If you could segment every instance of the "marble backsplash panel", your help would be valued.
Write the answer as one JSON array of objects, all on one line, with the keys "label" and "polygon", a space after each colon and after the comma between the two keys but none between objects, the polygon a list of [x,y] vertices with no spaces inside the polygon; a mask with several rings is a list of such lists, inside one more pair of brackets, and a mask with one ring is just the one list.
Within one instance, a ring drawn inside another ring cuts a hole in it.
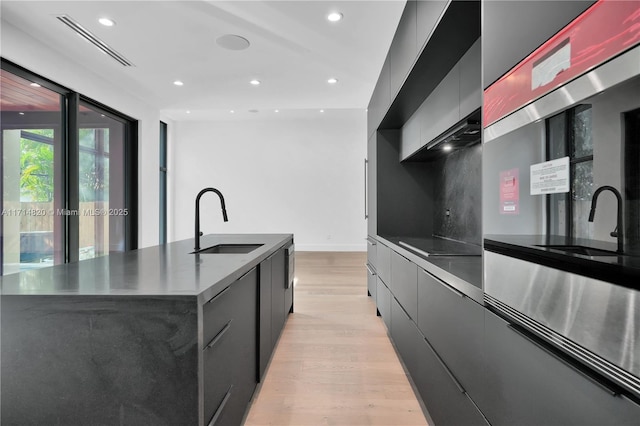
[{"label": "marble backsplash panel", "polygon": [[434,235],[474,244],[480,245],[482,238],[482,175],[481,171],[482,159],[482,146],[478,144],[467,148],[455,151],[435,161],[429,165],[435,169],[435,182],[434,193],[435,197],[433,223]]}]

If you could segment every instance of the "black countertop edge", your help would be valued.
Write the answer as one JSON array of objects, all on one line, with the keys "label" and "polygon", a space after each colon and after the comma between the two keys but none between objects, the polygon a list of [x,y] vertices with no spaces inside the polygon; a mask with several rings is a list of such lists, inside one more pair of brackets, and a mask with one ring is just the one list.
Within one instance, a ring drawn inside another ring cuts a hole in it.
[{"label": "black countertop edge", "polygon": [[293,234],[212,234],[201,237],[202,246],[207,247],[219,244],[262,244],[250,253],[238,254],[193,254],[193,239],[188,239],[95,258],[76,262],[29,270],[0,277],[0,290],[3,299],[7,296],[27,296],[116,297],[195,297],[198,302],[203,302],[213,297],[275,252],[293,242]]},{"label": "black countertop edge", "polygon": [[[393,249],[397,253],[414,263],[419,267],[478,303],[483,305],[482,274],[482,256],[436,256],[430,259],[403,247],[398,245],[399,237],[378,236],[375,238],[382,244]],[[448,267],[433,262],[446,262]]]},{"label": "black countertop edge", "polygon": [[484,249],[499,254],[542,265],[591,278],[633,289],[640,290],[640,269],[637,264],[637,260],[631,260],[631,265],[625,264],[626,256],[610,257],[602,261],[586,256],[549,250],[535,245],[532,240],[536,236],[523,236],[520,242],[516,236],[506,236],[505,240],[498,236],[489,236],[484,238]]}]

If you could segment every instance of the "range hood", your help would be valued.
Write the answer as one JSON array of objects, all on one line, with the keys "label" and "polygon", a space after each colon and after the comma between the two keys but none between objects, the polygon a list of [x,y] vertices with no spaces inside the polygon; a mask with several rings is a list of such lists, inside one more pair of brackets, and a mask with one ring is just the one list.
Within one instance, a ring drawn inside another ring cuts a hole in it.
[{"label": "range hood", "polygon": [[406,160],[413,161],[423,161],[433,159],[457,150],[463,149],[481,142],[482,130],[480,119],[481,110],[479,108],[467,117],[456,124],[436,138],[429,142],[420,150]]}]

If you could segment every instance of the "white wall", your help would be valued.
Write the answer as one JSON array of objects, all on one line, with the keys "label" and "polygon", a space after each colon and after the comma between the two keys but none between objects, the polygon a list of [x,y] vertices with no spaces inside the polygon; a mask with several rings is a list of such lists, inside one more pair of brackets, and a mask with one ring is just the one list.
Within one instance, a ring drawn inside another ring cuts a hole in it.
[{"label": "white wall", "polygon": [[366,114],[364,110],[329,110],[320,116],[318,111],[299,111],[290,119],[284,110],[276,120],[253,119],[246,121],[172,123],[156,109],[135,98],[81,65],[70,60],[7,22],[2,21],[1,53],[3,57],[31,71],[139,120],[139,248],[157,244],[159,219],[158,146],[160,119],[169,124],[168,212],[168,241],[193,238],[194,202],[197,191],[206,186],[218,187],[227,199],[230,222],[224,224],[214,197],[209,194],[203,200],[202,230],[207,233],[294,233],[298,250],[365,250],[366,223],[364,219],[364,192],[363,160],[366,155]]},{"label": "white wall", "polygon": [[201,201],[201,228],[204,233],[293,233],[297,250],[324,251],[342,251],[365,250],[366,222],[364,218],[364,159],[366,155],[366,112],[362,110],[329,110],[322,114],[316,111],[298,112],[295,118],[286,118],[287,111],[280,112],[278,118],[217,122],[176,122],[169,162],[171,177],[169,240],[194,238],[194,204],[196,195],[202,188],[211,186],[220,190],[225,197],[229,219],[228,223],[223,223],[218,198],[213,194],[206,194]]},{"label": "white wall", "polygon": [[33,72],[139,120],[139,160],[138,165],[139,187],[139,231],[138,246],[143,247],[158,244],[158,223],[159,181],[158,177],[159,157],[158,147],[160,114],[158,110],[146,105],[140,100],[122,92],[120,88],[103,79],[80,64],[71,61],[7,22],[2,20],[1,31],[1,53],[3,57]]}]

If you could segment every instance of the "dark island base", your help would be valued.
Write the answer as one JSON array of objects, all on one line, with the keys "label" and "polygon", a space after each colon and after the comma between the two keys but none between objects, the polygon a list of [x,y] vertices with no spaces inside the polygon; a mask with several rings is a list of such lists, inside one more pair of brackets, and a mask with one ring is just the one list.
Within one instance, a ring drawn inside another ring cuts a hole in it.
[{"label": "dark island base", "polygon": [[77,425],[102,424],[135,425],[198,425],[198,359],[197,298],[140,296],[131,298],[94,296],[5,296],[1,299],[2,345],[1,383],[2,399],[1,425]]}]

